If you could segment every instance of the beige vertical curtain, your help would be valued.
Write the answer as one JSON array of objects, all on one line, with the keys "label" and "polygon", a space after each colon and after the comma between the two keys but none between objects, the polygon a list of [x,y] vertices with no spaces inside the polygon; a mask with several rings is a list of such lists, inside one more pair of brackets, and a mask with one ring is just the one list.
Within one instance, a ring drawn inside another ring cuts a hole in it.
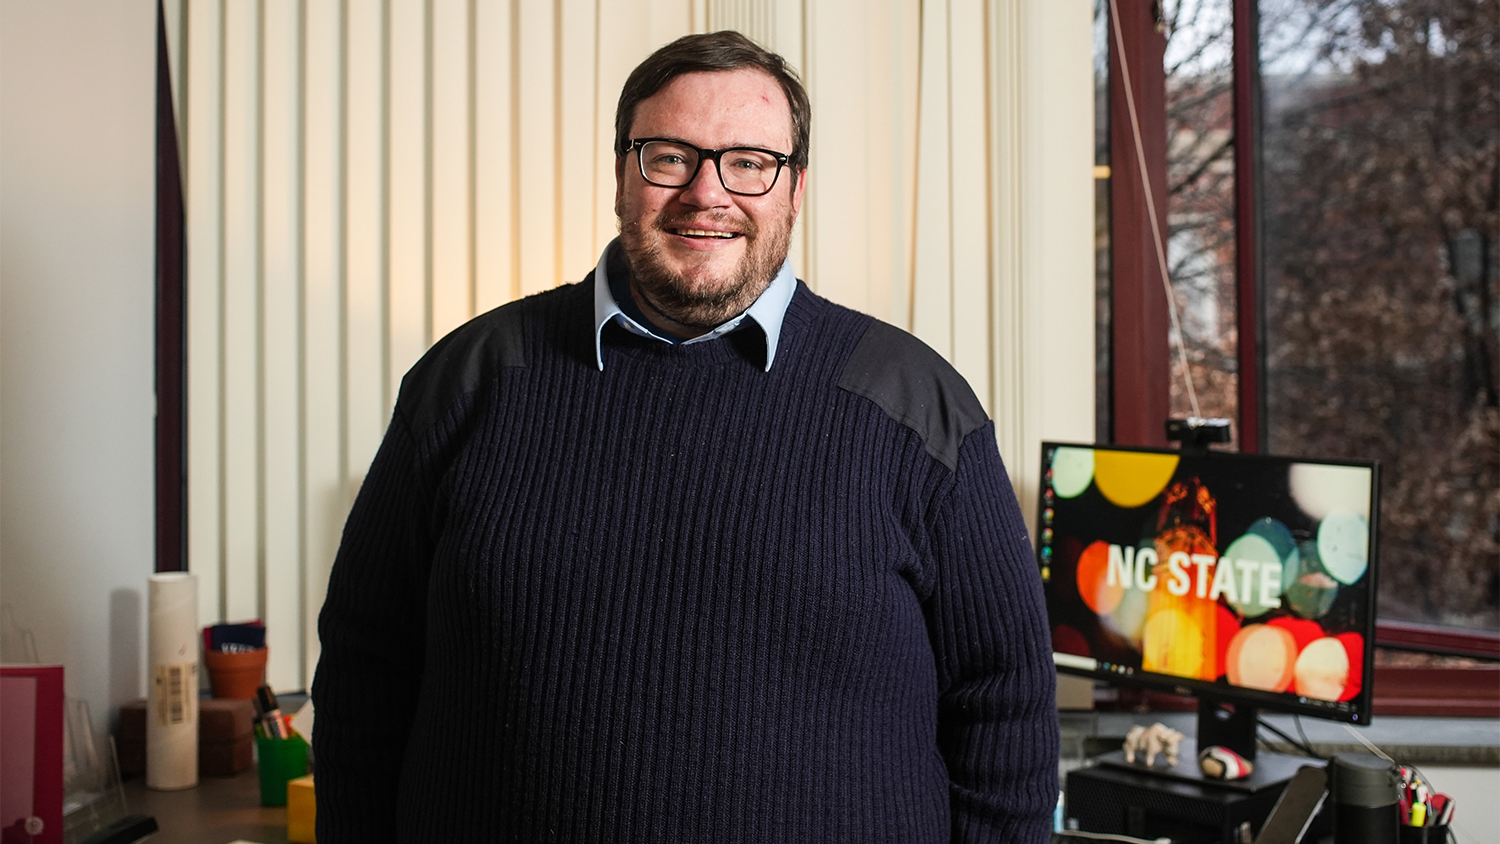
[{"label": "beige vertical curtain", "polygon": [[989,409],[1024,501],[1034,488],[1037,441],[1093,437],[1093,312],[1091,3],[1083,0],[378,0],[170,0],[167,4],[188,213],[188,368],[189,566],[199,577],[203,622],[260,617],[268,623],[271,683],[281,690],[307,688],[317,659],[316,616],[344,515],[383,432],[402,373],[434,340],[472,316],[518,297],[582,278],[614,232],[611,142],[615,99],[628,71],[655,47],[688,32],[734,27],[787,56],[804,76],[815,108],[810,183],[792,255],[799,274],[818,292],[915,332],[960,367]]}]

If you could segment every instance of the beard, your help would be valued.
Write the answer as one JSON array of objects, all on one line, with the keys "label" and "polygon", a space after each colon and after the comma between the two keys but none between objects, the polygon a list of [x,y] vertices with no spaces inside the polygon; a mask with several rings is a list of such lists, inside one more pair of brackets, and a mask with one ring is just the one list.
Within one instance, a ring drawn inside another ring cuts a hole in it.
[{"label": "beard", "polygon": [[[664,212],[648,224],[637,217],[620,218],[621,244],[630,269],[632,291],[645,300],[637,303],[648,313],[653,311],[683,326],[707,332],[743,312],[762,294],[780,269],[788,254],[795,217],[788,209],[763,228],[748,219],[736,219],[726,213],[674,215]],[[747,248],[736,266],[721,272],[708,267],[675,269],[669,262],[662,241],[669,229],[707,223],[735,223]]]}]

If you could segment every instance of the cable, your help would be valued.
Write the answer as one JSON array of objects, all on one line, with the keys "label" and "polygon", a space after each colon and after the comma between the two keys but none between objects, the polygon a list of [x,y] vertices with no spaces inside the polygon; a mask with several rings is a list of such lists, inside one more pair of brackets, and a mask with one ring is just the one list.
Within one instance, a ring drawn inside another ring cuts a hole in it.
[{"label": "cable", "polygon": [[1294,725],[1296,725],[1298,733],[1304,744],[1310,747],[1312,743],[1311,742],[1306,735],[1300,718],[1300,714],[1293,714]]},{"label": "cable", "polygon": [[1388,755],[1353,728],[1347,724],[1343,724],[1344,729],[1357,740],[1373,753],[1394,765],[1398,764],[1393,758]]},{"label": "cable", "polygon": [[1264,719],[1257,718],[1258,725],[1274,733],[1289,744],[1309,757],[1322,760],[1326,758],[1316,752],[1306,740],[1304,735],[1302,742],[1295,739]]},{"label": "cable", "polygon": [[1075,830],[1069,830],[1064,832],[1054,833],[1054,841],[1066,842],[1073,839],[1122,842],[1129,844],[1172,844],[1171,838],[1162,837],[1151,839],[1144,839],[1118,834],[1087,832]]},{"label": "cable", "polygon": [[1133,94],[1133,89],[1119,16],[1117,0],[1110,0],[1111,23],[1124,84],[1127,108],[1148,216],[1153,234],[1153,241],[1162,282],[1165,289],[1169,315],[1176,342],[1181,371],[1193,417],[1200,417],[1201,413],[1192,381],[1184,340],[1165,252],[1165,246],[1148,177],[1138,113]]}]

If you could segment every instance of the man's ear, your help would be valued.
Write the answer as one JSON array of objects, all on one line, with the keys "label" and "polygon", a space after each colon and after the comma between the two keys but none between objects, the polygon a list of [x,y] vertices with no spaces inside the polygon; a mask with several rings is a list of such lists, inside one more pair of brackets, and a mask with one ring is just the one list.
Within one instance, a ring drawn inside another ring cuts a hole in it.
[{"label": "man's ear", "polygon": [[616,191],[614,208],[617,218],[623,218],[624,168],[626,156],[617,155],[615,163]]},{"label": "man's ear", "polygon": [[803,195],[807,182],[807,168],[803,167],[800,171],[796,171],[795,185],[792,192],[791,201],[792,208],[795,216],[800,215],[800,210],[802,206]]}]

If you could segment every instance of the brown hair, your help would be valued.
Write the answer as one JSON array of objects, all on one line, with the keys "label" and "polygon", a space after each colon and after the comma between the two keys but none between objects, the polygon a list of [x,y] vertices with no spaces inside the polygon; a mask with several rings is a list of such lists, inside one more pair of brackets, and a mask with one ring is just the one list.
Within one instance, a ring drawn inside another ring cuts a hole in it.
[{"label": "brown hair", "polygon": [[660,48],[634,69],[626,81],[618,102],[615,121],[615,150],[618,156],[627,154],[630,141],[629,133],[638,104],[654,95],[676,78],[687,73],[725,71],[752,68],[765,72],[779,83],[790,105],[793,134],[793,148],[788,155],[794,176],[807,166],[811,113],[808,96],[797,75],[780,56],[763,48],[739,32],[727,30],[719,32],[684,36]]}]

